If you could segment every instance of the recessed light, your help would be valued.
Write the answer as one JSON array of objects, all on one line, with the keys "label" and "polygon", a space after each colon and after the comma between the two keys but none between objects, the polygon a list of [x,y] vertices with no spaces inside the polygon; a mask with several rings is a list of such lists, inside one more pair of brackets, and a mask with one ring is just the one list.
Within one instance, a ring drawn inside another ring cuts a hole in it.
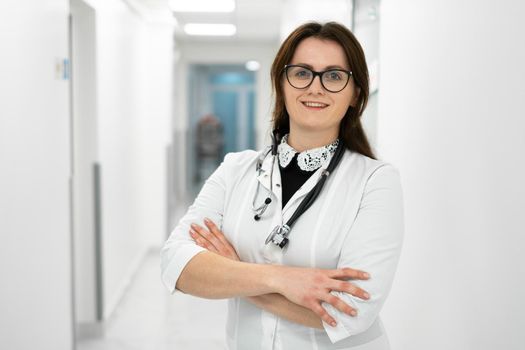
[{"label": "recessed light", "polygon": [[245,68],[250,71],[256,71],[260,69],[260,63],[258,61],[252,60],[251,61],[247,61],[245,64]]}]

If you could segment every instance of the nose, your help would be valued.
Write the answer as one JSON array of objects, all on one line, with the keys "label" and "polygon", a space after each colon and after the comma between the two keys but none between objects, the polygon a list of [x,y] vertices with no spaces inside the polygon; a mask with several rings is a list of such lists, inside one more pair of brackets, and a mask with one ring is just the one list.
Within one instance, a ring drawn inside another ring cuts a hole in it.
[{"label": "nose", "polygon": [[324,94],[325,92],[321,82],[321,77],[320,75],[316,75],[313,80],[309,87],[308,86],[308,91],[312,93],[319,94]]}]

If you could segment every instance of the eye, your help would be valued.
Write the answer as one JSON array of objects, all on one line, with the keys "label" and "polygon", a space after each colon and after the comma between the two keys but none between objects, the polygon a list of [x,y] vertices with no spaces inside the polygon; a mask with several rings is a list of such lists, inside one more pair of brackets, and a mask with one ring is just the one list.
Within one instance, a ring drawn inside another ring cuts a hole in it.
[{"label": "eye", "polygon": [[308,79],[311,77],[311,73],[308,69],[304,68],[295,68],[293,72],[293,76],[296,78],[301,79]]},{"label": "eye", "polygon": [[339,81],[343,79],[344,72],[335,70],[333,71],[329,71],[324,74],[326,79],[327,79],[331,81]]}]

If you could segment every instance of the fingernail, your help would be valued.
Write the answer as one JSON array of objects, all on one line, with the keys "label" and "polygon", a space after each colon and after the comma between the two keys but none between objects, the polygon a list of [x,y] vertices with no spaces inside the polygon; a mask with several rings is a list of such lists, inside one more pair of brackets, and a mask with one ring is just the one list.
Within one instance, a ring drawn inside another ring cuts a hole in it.
[{"label": "fingernail", "polygon": [[196,229],[197,227],[197,225],[193,223],[190,225],[193,229]]},{"label": "fingernail", "polygon": [[353,310],[349,313],[353,316],[356,316],[357,314],[355,310]]},{"label": "fingernail", "polygon": [[206,223],[210,223],[212,221],[208,218],[204,218],[204,220]]},{"label": "fingernail", "polygon": [[369,274],[365,272],[364,274],[363,272],[363,276],[366,278],[369,278],[371,276]]},{"label": "fingernail", "polygon": [[365,298],[368,299],[370,298],[369,294],[365,292],[364,295]]},{"label": "fingernail", "polygon": [[331,326],[335,327],[336,326],[336,322],[334,321],[333,321],[329,324],[331,324]]}]

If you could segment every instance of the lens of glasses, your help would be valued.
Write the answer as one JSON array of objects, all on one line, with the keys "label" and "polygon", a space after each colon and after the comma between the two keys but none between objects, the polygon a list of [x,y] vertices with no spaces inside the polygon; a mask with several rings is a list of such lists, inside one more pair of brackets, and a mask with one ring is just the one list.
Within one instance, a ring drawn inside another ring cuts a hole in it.
[{"label": "lens of glasses", "polygon": [[[339,92],[345,88],[349,79],[349,72],[342,70],[334,69],[323,72],[321,76],[321,83],[325,89],[331,92]],[[307,68],[299,66],[286,66],[286,74],[288,82],[294,87],[300,89],[308,87],[312,82],[315,76],[314,72]]]}]

